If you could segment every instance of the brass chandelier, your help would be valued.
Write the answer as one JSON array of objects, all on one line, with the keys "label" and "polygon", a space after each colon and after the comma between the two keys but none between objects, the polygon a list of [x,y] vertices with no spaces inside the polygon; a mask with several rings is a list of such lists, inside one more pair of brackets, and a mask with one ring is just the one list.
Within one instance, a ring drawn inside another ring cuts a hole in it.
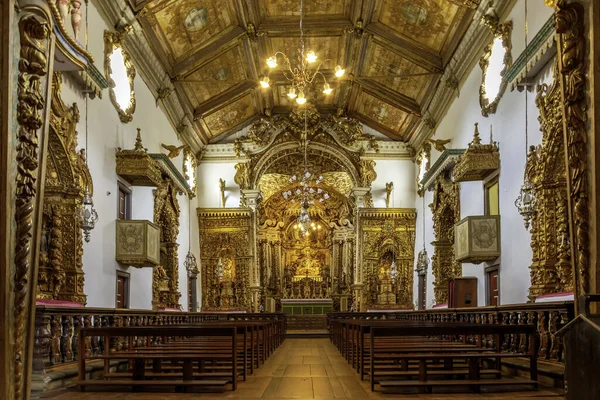
[{"label": "brass chandelier", "polygon": [[[290,100],[295,100],[297,104],[304,105],[307,101],[305,93],[312,84],[317,82],[319,76],[323,81],[323,88],[322,92],[326,95],[330,95],[333,90],[327,81],[326,77],[320,70],[324,62],[331,60],[326,59],[316,64],[318,57],[314,51],[310,50],[305,54],[305,47],[303,31],[303,1],[300,1],[300,45],[297,63],[293,64],[285,53],[278,51],[272,56],[267,59],[266,63],[269,68],[269,74],[260,79],[260,84],[262,88],[266,89],[271,86],[270,75],[273,70],[278,69],[282,72],[285,79],[292,83],[287,95]],[[336,77],[339,78],[344,77],[345,71],[340,65],[336,65],[334,72]],[[317,66],[314,68],[309,68],[313,65]]]},{"label": "brass chandelier", "polygon": [[304,113],[305,120],[304,133],[302,141],[303,151],[303,173],[293,175],[289,180],[289,184],[298,184],[295,190],[289,189],[281,194],[285,200],[295,204],[298,198],[301,205],[301,209],[294,228],[299,230],[303,236],[308,236],[311,231],[316,231],[322,228],[321,225],[312,221],[309,214],[309,208],[316,202],[322,203],[330,198],[329,193],[325,190],[318,186],[324,181],[322,175],[315,178],[308,168],[308,158],[307,113],[306,109]]}]

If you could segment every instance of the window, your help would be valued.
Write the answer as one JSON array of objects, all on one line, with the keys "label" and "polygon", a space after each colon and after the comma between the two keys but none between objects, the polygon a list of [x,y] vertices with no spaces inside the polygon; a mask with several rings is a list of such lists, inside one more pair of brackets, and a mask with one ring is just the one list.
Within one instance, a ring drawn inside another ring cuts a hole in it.
[{"label": "window", "polygon": [[499,306],[499,270],[497,265],[486,269],[486,305],[493,306]]},{"label": "window", "polygon": [[122,271],[117,271],[116,296],[116,308],[129,308],[129,282],[130,274]]},{"label": "window", "polygon": [[104,37],[105,45],[105,74],[109,84],[109,95],[111,100],[119,115],[121,122],[127,123],[132,121],[136,106],[134,87],[134,80],[136,73],[134,66],[129,55],[123,47],[125,31],[117,32],[105,31]]},{"label": "window", "polygon": [[118,213],[117,218],[121,220],[131,220],[131,190],[126,185],[119,181],[118,184],[118,209],[117,207]]},{"label": "window", "polygon": [[183,171],[183,175],[189,187],[189,195],[193,198],[195,194],[197,183],[196,174],[197,164],[197,160],[194,154],[190,151],[188,147],[184,147]]},{"label": "window", "polygon": [[494,36],[493,40],[485,47],[483,56],[480,60],[480,65],[482,69],[482,82],[480,86],[480,104],[482,111],[482,115],[486,117],[496,112],[497,106],[507,86],[507,82],[505,76],[512,63],[510,35],[512,28],[512,23],[500,24],[496,22],[492,28]]},{"label": "window", "polygon": [[497,175],[484,184],[484,202],[485,200],[484,209],[485,215],[500,215],[499,204],[499,184],[498,175]]}]

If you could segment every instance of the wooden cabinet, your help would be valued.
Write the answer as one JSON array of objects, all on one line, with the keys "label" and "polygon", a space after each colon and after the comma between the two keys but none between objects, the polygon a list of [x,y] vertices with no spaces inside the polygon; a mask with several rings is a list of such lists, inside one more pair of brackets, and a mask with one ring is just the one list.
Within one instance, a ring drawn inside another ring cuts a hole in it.
[{"label": "wooden cabinet", "polygon": [[448,307],[451,308],[478,307],[477,291],[478,281],[476,277],[458,277],[450,280],[449,285],[449,302]]}]

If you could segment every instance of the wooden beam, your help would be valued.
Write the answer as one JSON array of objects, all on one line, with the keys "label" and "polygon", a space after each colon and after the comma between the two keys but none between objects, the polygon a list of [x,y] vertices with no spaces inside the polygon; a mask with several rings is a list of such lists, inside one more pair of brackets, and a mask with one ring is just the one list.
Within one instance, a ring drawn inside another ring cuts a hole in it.
[{"label": "wooden beam", "polygon": [[201,118],[205,115],[209,114],[218,108],[221,108],[237,100],[258,85],[258,82],[246,80],[234,86],[222,93],[201,104],[201,105],[194,110],[194,120]]},{"label": "wooden beam", "polygon": [[221,54],[225,51],[229,50],[231,47],[238,44],[238,42],[230,43],[246,35],[245,30],[239,26],[231,27],[224,31],[220,37],[208,45],[198,49],[198,50],[183,61],[173,66],[173,74],[176,76],[183,75],[196,68],[210,59]]},{"label": "wooden beam", "polygon": [[379,83],[365,78],[359,78],[355,80],[366,92],[378,98],[383,101],[392,105],[406,112],[421,117],[421,111],[420,106],[416,103],[414,99],[408,97],[398,92],[394,91]]},{"label": "wooden beam", "polygon": [[386,47],[391,48],[398,53],[426,69],[431,71],[438,72],[442,71],[443,67],[441,58],[437,53],[426,47],[420,46],[411,41],[402,38],[392,33],[380,23],[373,23],[366,26],[365,30],[374,35],[384,39],[390,43],[384,44]]}]

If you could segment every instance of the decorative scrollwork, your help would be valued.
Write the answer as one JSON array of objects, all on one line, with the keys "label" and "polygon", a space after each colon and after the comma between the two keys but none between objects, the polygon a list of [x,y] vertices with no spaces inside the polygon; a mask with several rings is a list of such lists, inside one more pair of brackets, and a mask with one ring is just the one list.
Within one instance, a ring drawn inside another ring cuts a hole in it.
[{"label": "decorative scrollwork", "polygon": [[43,125],[43,111],[45,107],[44,87],[47,83],[49,68],[47,56],[51,27],[48,15],[27,13],[19,22],[19,29],[21,49],[18,66],[19,72],[17,87],[17,120],[18,124],[16,156],[17,168],[15,196],[15,238],[14,311],[15,324],[14,335],[14,362],[15,396],[21,399],[26,356],[25,341],[28,301],[28,295],[32,295],[29,281],[32,277],[33,262],[32,257],[32,246],[35,204],[38,183],[40,156],[38,132]]},{"label": "decorative scrollwork", "polygon": [[581,294],[589,292],[589,222],[588,199],[587,142],[586,122],[587,118],[587,104],[585,91],[586,85],[586,36],[584,22],[584,7],[578,3],[567,3],[562,0],[558,2],[555,17],[556,32],[558,36],[560,78],[564,101],[562,108],[564,123],[564,133],[567,145],[566,152],[568,167],[567,181],[570,192],[570,217],[575,263],[574,267],[576,272],[578,289]]}]

